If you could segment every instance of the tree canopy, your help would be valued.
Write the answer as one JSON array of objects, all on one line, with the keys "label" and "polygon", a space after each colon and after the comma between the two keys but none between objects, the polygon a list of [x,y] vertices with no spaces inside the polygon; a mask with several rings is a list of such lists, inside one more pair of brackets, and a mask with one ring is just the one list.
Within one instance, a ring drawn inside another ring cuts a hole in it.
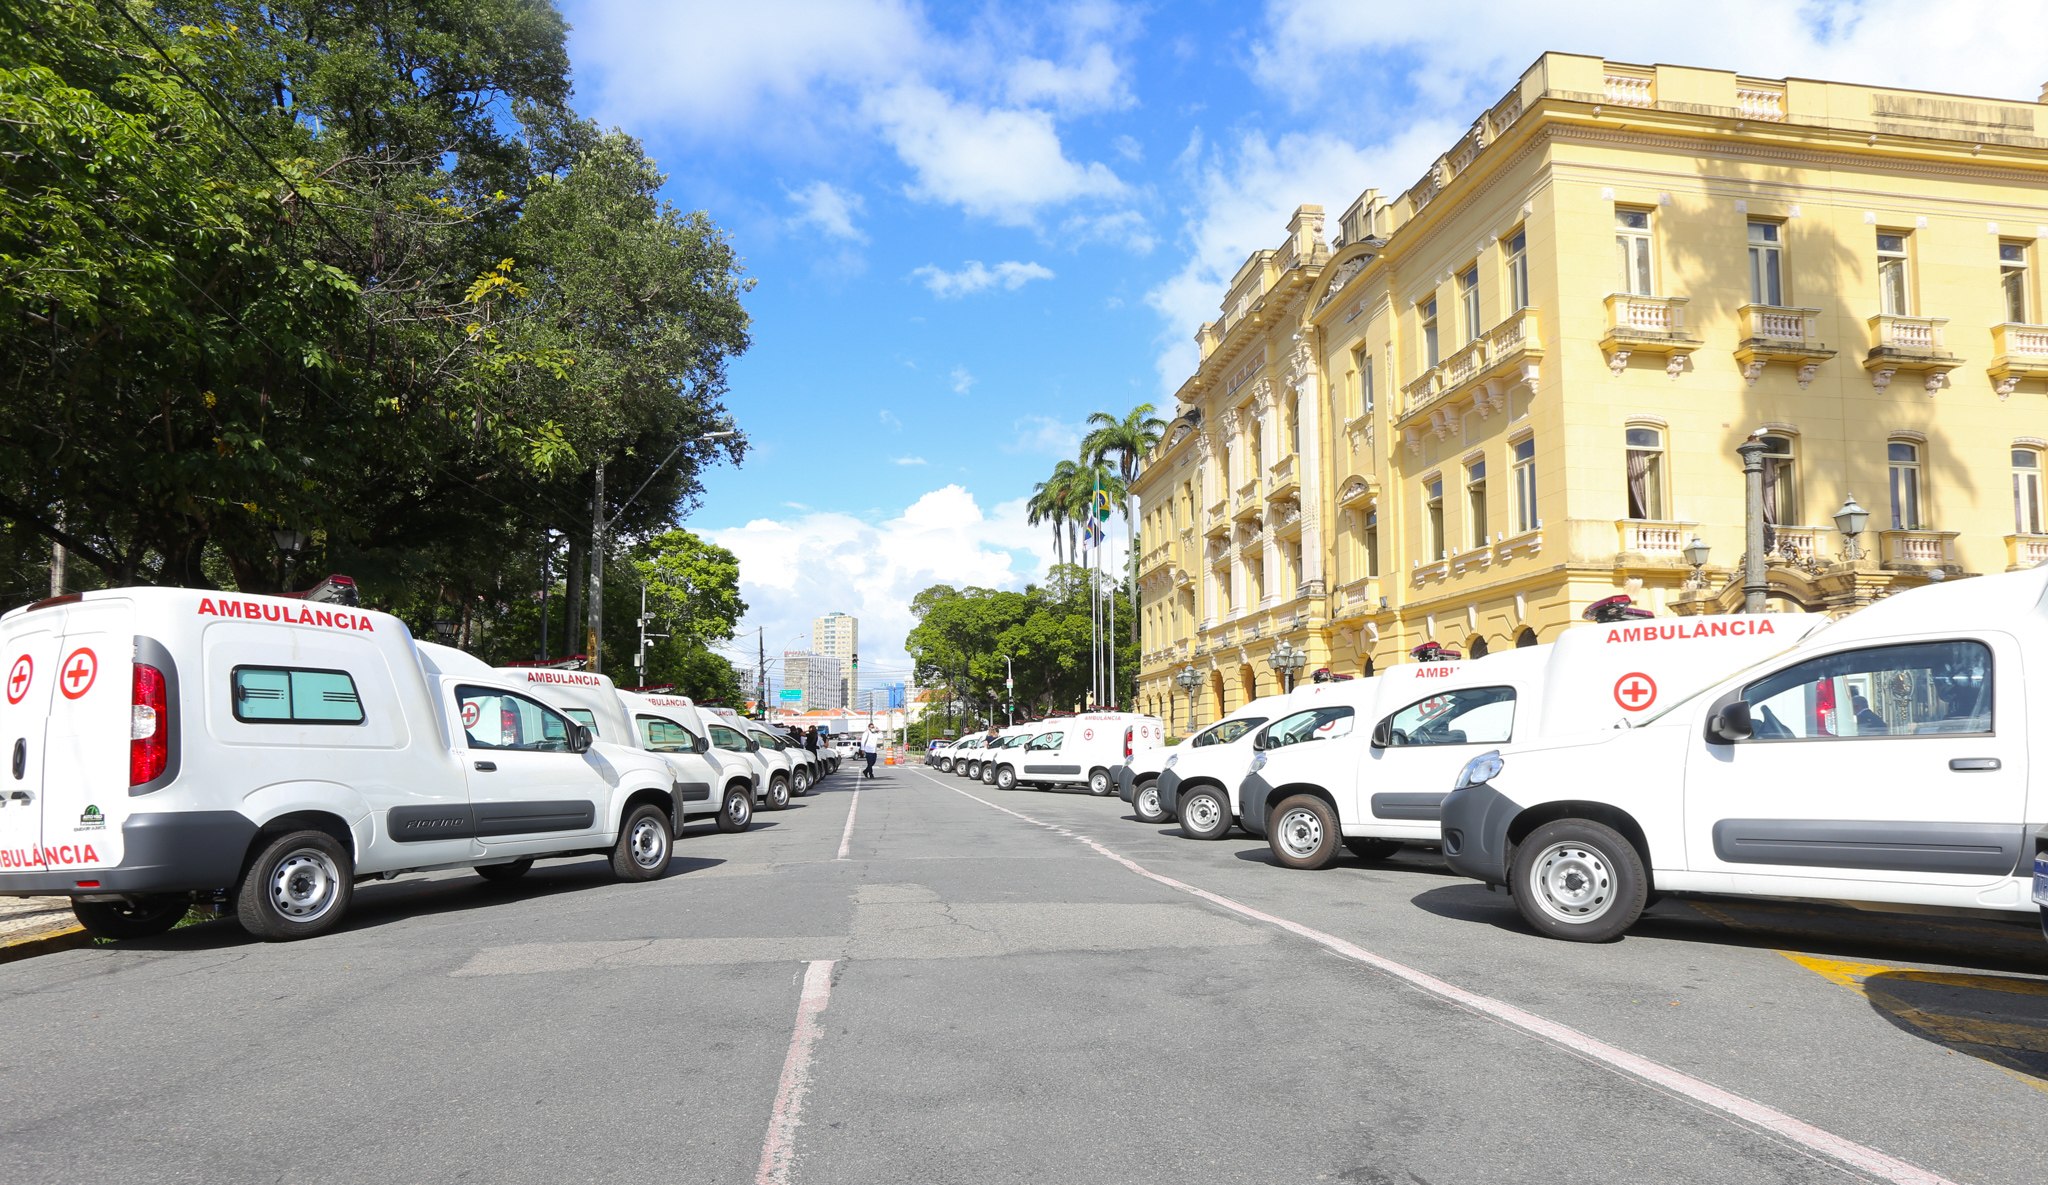
[{"label": "tree canopy", "polygon": [[[915,596],[911,608],[917,622],[905,641],[920,685],[949,688],[951,699],[966,704],[970,715],[981,715],[1004,700],[1006,674],[1013,669],[1019,715],[1076,710],[1085,707],[1090,684],[1091,619],[1089,601],[1092,572],[1077,565],[1054,565],[1045,584],[1028,586],[1022,592],[934,585]],[[1119,702],[1130,702],[1137,672],[1137,640],[1127,616],[1119,615],[1114,626]]]}]

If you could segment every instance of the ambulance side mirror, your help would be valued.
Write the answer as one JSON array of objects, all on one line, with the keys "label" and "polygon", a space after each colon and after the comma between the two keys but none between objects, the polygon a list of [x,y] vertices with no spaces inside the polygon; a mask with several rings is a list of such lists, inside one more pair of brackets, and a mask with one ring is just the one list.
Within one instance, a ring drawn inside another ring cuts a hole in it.
[{"label": "ambulance side mirror", "polygon": [[708,737],[700,736],[693,737],[694,743],[694,751],[699,754],[709,753],[711,746]]},{"label": "ambulance side mirror", "polygon": [[578,724],[572,726],[573,730],[569,739],[570,751],[577,753],[587,752],[592,744],[592,733],[588,727]]},{"label": "ambulance side mirror", "polygon": [[1390,747],[1393,743],[1393,732],[1391,722],[1392,717],[1384,718],[1375,725],[1371,735],[1370,744],[1375,749],[1384,749]]},{"label": "ambulance side mirror", "polygon": [[746,742],[746,751],[752,753],[760,751],[761,747],[760,743],[757,738],[749,737]]},{"label": "ambulance side mirror", "polygon": [[1746,701],[1738,699],[1723,706],[1720,711],[1710,718],[1707,729],[1710,743],[1730,744],[1751,739],[1755,733],[1750,708]]}]

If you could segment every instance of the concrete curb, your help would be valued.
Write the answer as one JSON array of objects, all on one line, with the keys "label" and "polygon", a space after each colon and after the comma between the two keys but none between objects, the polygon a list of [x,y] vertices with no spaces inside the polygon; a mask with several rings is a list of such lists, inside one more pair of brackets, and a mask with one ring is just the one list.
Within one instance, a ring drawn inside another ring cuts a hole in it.
[{"label": "concrete curb", "polygon": [[91,945],[93,940],[90,934],[81,926],[72,927],[0,944],[0,964],[8,963],[66,950],[76,949]]}]

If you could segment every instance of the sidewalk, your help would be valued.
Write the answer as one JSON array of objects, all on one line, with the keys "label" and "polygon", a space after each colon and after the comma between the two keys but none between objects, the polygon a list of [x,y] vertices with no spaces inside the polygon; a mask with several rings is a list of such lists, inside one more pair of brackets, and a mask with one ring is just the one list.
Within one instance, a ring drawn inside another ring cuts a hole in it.
[{"label": "sidewalk", "polygon": [[64,897],[40,897],[36,898],[0,898],[0,963],[88,945],[91,939],[75,920],[69,899]]}]

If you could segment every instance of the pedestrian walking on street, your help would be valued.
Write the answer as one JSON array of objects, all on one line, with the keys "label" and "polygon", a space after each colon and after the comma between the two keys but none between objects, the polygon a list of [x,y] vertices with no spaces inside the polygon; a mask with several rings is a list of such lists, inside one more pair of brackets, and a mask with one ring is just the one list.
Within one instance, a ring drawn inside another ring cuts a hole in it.
[{"label": "pedestrian walking on street", "polygon": [[863,778],[874,779],[874,767],[880,747],[880,735],[871,725],[862,736],[860,744],[861,750],[865,756],[865,766]]},{"label": "pedestrian walking on street", "polygon": [[818,727],[814,725],[808,729],[804,741],[805,746],[813,755],[818,752],[820,740]]}]

